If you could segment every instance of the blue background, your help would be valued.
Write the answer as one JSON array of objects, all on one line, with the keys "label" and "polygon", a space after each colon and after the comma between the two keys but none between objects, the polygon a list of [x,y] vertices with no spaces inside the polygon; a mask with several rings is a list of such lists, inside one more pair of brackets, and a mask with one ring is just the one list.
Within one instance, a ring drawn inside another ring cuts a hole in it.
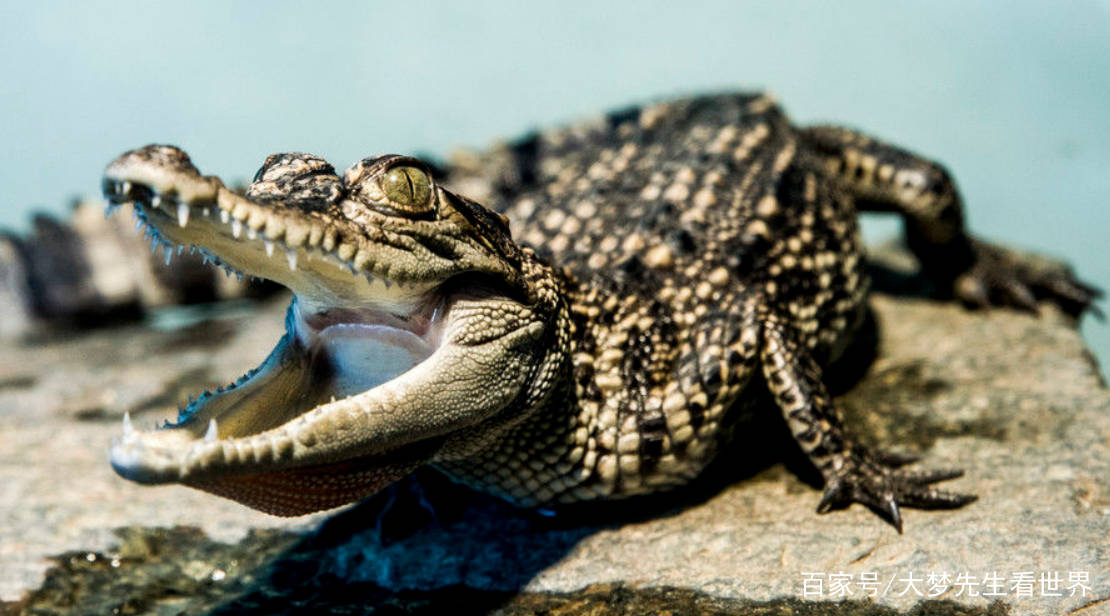
[{"label": "blue background", "polygon": [[[737,87],[770,89],[798,122],[834,120],[861,128],[941,160],[953,170],[966,197],[971,225],[981,235],[1068,258],[1087,279],[1110,288],[1110,261],[1105,257],[1110,211],[1110,1],[1026,2],[567,2],[35,2],[3,0],[0,4],[0,183],[3,187],[0,226],[24,228],[32,207],[62,212],[71,196],[96,193],[101,167],[119,152],[153,141],[182,145],[204,172],[246,180],[270,151],[301,150],[324,155],[340,168],[367,154],[386,152],[445,154],[456,146],[481,146],[494,139],[621,105],[678,93]],[[1104,361],[1110,357],[1110,327],[1087,318],[1083,331]],[[875,241],[895,231],[893,221],[867,222],[867,237]]]}]

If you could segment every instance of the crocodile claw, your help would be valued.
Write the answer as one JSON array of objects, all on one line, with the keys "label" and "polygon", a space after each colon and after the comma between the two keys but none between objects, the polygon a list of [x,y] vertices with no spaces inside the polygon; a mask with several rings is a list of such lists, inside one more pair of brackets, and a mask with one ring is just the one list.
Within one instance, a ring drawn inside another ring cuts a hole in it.
[{"label": "crocodile claw", "polygon": [[899,468],[916,462],[920,460],[920,456],[908,454],[897,453],[889,451],[882,450],[878,451],[872,451],[872,456],[881,464],[894,468]]},{"label": "crocodile claw", "polygon": [[932,484],[962,476],[964,471],[957,469],[916,470],[899,468],[902,457],[887,461],[873,455],[861,452],[847,454],[835,475],[826,480],[825,490],[817,509],[817,513],[824,513],[856,503],[860,503],[868,507],[902,533],[903,527],[900,505],[922,509],[946,509],[957,508],[977,500],[977,496],[944,491],[933,488]]},{"label": "crocodile claw", "polygon": [[1077,317],[1089,310],[1101,319],[1102,313],[1093,303],[1104,294],[1101,290],[1076,279],[1070,269],[1035,258],[1023,257],[1009,250],[980,241],[974,241],[972,247],[974,254],[974,264],[953,282],[953,294],[968,306],[979,308],[1006,306],[1034,314],[1038,313],[1038,302],[1044,301],[1052,303],[1073,317]]}]

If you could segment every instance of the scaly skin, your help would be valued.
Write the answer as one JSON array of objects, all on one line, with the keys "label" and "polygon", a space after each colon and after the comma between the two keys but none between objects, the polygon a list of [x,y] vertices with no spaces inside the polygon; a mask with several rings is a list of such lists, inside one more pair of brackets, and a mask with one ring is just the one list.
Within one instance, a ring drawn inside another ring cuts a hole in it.
[{"label": "scaly skin", "polygon": [[[290,516],[358,500],[423,464],[524,506],[546,506],[655,492],[690,482],[755,414],[777,407],[801,447],[826,480],[819,511],[863,502],[901,530],[900,505],[927,508],[961,507],[975,497],[941,491],[932,484],[959,476],[959,471],[907,470],[906,459],[869,451],[851,437],[822,381],[822,369],[849,344],[864,314],[868,283],[856,223],[856,208],[896,210],[905,217],[911,246],[940,292],[976,305],[1010,305],[1033,310],[1037,300],[1054,302],[1079,315],[1098,293],[1066,275],[1039,273],[1011,253],[968,237],[957,190],[940,166],[843,128],[792,128],[773,101],[758,95],[732,94],[681,100],[610,114],[597,122],[538,134],[452,170],[450,181],[505,215],[501,216],[438,185],[422,162],[400,157],[365,159],[340,177],[320,158],[302,154],[273,155],[244,196],[234,195],[217,178],[201,177],[180,149],[154,145],[122,155],[106,169],[105,193],[113,202],[136,201],[145,219],[166,241],[198,247],[229,268],[278,281],[295,291],[285,336],[266,363],[226,391],[205,395],[183,412],[176,426],[141,434],[128,427],[113,451],[113,465],[127,478],[149,483],[178,482],[211,491],[272,513]],[[395,361],[363,359],[382,350],[412,353],[416,366],[367,381],[360,375]]]}]

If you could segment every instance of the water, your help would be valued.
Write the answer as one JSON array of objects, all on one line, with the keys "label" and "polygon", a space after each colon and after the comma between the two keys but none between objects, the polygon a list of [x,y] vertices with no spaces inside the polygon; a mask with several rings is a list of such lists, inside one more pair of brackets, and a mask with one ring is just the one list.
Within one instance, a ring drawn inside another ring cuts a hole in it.
[{"label": "water", "polygon": [[[818,3],[644,2],[293,3],[125,3],[119,2],[29,3],[1,0],[0,7],[0,181],[5,189],[0,226],[24,227],[32,207],[61,212],[72,195],[96,193],[103,164],[124,150],[153,141],[182,145],[205,172],[247,179],[270,151],[301,150],[323,154],[341,168],[367,154],[391,151],[443,155],[456,145],[480,146],[492,139],[634,101],[711,89],[757,87],[774,91],[798,121],[835,120],[862,128],[941,160],[954,171],[966,197],[971,225],[984,236],[1066,257],[1089,280],[1110,289],[1110,260],[1103,255],[1110,223],[1110,112],[1110,1],[1090,0],[1050,6],[1040,2],[968,3],[947,1]],[[1110,327],[1088,320],[1083,331],[1101,357],[1110,359]],[[874,241],[894,231],[890,222],[867,222],[867,236]]]}]

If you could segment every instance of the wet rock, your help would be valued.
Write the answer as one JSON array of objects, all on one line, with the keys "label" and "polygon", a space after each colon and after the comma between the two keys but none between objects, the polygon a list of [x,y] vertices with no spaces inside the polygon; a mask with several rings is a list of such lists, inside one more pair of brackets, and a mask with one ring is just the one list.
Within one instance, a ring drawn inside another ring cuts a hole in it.
[{"label": "wet rock", "polygon": [[150,529],[133,528],[118,531],[119,544],[106,552],[71,552],[52,558],[53,566],[44,584],[20,601],[0,606],[0,612],[21,610],[28,614],[160,614],[205,613],[250,588],[268,555],[295,543],[296,535],[273,530],[251,531],[240,541],[230,544],[213,541],[196,528]]},{"label": "wet rock", "polygon": [[[977,493],[981,500],[958,511],[906,511],[903,536],[859,506],[821,516],[814,513],[820,494],[782,429],[772,417],[729,459],[688,491],[630,503],[570,510],[548,518],[466,490],[428,471],[350,509],[301,519],[279,520],[183,487],[144,488],[119,480],[109,470],[104,454],[124,405],[148,420],[173,412],[171,399],[201,380],[229,380],[261,359],[280,334],[282,306],[276,302],[203,324],[153,330],[133,326],[35,346],[7,346],[0,355],[0,511],[0,598],[48,614],[52,605],[170,605],[179,612],[308,611],[408,613],[483,612],[506,614],[784,614],[1034,614],[1095,613],[1110,596],[1110,552],[1110,394],[1067,316],[1047,308],[1040,319],[1003,310],[980,314],[918,297],[908,282],[899,296],[877,295],[873,301],[880,333],[872,362],[866,344],[839,370],[840,401],[862,438],[923,457],[923,465],[968,470],[950,489]],[[139,533],[182,525],[197,526],[203,534],[169,535],[157,552],[184,576],[211,574],[233,549],[246,549],[256,566],[225,573],[224,582],[201,589],[149,575],[104,592],[79,581],[85,573],[47,557],[93,553],[109,562],[125,548],[116,527]],[[77,413],[75,400],[95,400],[108,391],[128,405],[100,401],[101,413]],[[282,529],[277,535],[247,535],[251,529]],[[227,546],[197,551],[206,540]],[[212,327],[220,333],[206,340],[199,333]]]}]

